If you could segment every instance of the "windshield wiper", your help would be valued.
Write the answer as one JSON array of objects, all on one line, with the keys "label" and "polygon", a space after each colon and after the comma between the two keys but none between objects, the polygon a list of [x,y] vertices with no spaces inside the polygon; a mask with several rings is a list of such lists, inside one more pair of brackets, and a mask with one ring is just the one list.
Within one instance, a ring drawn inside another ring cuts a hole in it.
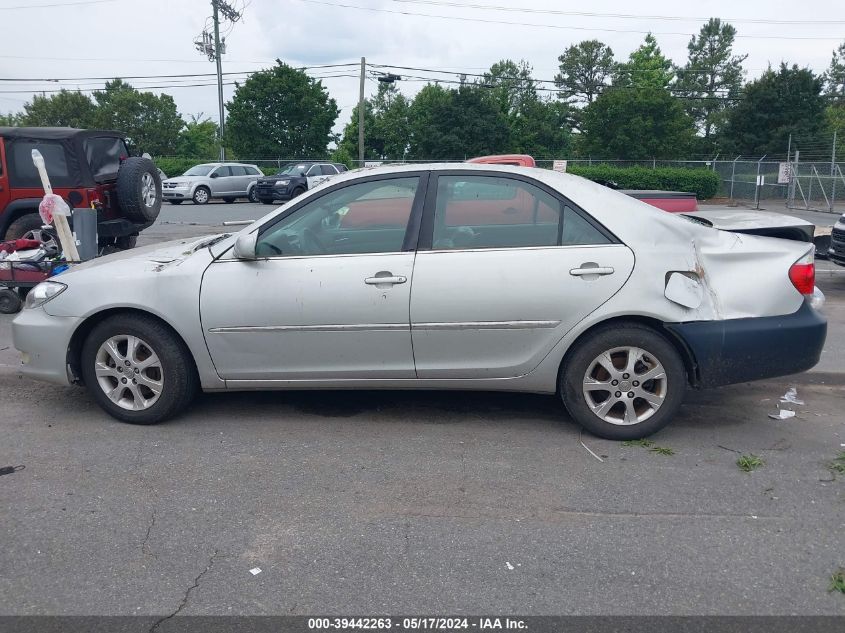
[{"label": "windshield wiper", "polygon": [[195,252],[202,248],[210,247],[219,242],[231,236],[231,233],[225,233],[213,237],[203,241],[196,245],[193,251]]}]

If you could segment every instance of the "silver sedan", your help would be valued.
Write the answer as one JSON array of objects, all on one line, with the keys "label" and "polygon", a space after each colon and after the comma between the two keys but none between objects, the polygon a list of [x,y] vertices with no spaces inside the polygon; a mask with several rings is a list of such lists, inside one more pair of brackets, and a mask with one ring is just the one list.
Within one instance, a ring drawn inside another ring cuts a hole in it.
[{"label": "silver sedan", "polygon": [[123,422],[156,423],[183,411],[197,391],[277,389],[432,389],[494,390],[559,394],[573,419],[591,432],[612,439],[640,438],[661,429],[679,410],[686,390],[794,373],[809,369],[820,359],[827,323],[816,309],[812,244],[723,232],[662,211],[582,178],[540,169],[478,165],[421,165],[381,168],[338,176],[234,234],[126,251],[83,264],[36,287],[27,298],[27,307],[14,321],[13,334],[25,374],[60,384],[84,384],[103,409]]}]

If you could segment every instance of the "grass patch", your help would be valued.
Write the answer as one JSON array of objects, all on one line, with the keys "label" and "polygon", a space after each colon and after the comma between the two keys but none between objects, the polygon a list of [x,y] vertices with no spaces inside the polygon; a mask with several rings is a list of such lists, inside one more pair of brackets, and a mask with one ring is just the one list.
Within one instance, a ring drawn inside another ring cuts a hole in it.
[{"label": "grass patch", "polygon": [[638,439],[636,440],[629,440],[625,441],[622,445],[627,447],[636,446],[648,448],[654,446],[654,442],[650,440],[646,439]]},{"label": "grass patch", "polygon": [[839,568],[835,573],[831,575],[830,579],[830,583],[828,591],[831,592],[837,591],[841,593],[845,594],[845,569]]},{"label": "grass patch", "polygon": [[636,440],[628,440],[622,443],[623,446],[630,447],[639,447],[648,448],[652,452],[663,455],[675,455],[674,450],[668,447],[656,446],[653,441],[646,439],[638,439]]},{"label": "grass patch", "polygon": [[750,472],[765,465],[765,462],[760,457],[753,454],[747,454],[749,455],[742,454],[735,464],[744,472]]},{"label": "grass patch", "polygon": [[674,450],[668,447],[654,446],[656,447],[651,448],[651,452],[654,452],[663,455],[674,455]]},{"label": "grass patch", "polygon": [[832,472],[840,474],[845,474],[845,451],[841,451],[828,465],[828,467]]}]

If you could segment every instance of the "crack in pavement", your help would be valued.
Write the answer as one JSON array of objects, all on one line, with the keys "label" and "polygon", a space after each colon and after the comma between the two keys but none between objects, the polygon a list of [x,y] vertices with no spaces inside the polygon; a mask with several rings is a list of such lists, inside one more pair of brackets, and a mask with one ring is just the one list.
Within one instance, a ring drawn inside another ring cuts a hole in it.
[{"label": "crack in pavement", "polygon": [[155,622],[149,630],[149,633],[154,633],[162,623],[174,617],[184,609],[187,604],[192,591],[198,587],[202,578],[210,571],[213,565],[214,561],[218,554],[219,550],[215,549],[213,554],[212,554],[206,567],[194,580],[193,586],[189,586],[176,609],[170,614],[161,618]]},{"label": "crack in pavement", "polygon": [[148,546],[148,542],[150,538],[151,532],[155,525],[156,519],[156,511],[154,507],[151,516],[151,520],[146,531],[146,533],[141,545],[141,550],[144,555],[147,555],[157,559],[157,556],[150,551]]}]

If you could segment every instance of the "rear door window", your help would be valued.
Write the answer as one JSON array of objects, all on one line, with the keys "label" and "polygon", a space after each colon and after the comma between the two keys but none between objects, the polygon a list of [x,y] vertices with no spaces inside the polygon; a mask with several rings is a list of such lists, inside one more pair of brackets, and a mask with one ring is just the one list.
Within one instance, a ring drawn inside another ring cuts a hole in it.
[{"label": "rear door window", "polygon": [[67,158],[63,145],[57,142],[16,140],[7,145],[7,158],[10,186],[18,188],[41,188],[42,184],[32,159],[32,149],[38,149],[44,158],[47,172],[53,187],[71,187],[78,186],[70,172]]},{"label": "rear door window", "polygon": [[83,146],[88,164],[95,180],[100,181],[115,177],[120,167],[121,160],[129,156],[125,143],[121,138],[111,137],[94,137],[83,140]]}]

